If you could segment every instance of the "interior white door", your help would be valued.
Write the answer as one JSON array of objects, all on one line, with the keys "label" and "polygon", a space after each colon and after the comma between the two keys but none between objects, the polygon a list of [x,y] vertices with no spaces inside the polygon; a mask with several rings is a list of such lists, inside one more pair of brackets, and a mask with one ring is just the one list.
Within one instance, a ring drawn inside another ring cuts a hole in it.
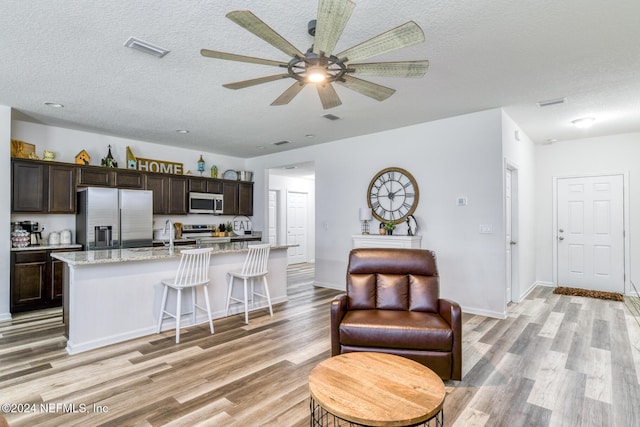
[{"label": "interior white door", "polygon": [[288,260],[290,264],[307,262],[307,222],[308,194],[300,192],[287,192],[287,244],[294,244],[298,246],[289,248],[288,253]]},{"label": "interior white door", "polygon": [[277,191],[273,190],[269,190],[268,193],[268,242],[274,245],[277,243],[277,226],[278,222],[277,195]]},{"label": "interior white door", "polygon": [[622,175],[603,176],[557,179],[557,228],[556,233],[558,277],[558,286],[563,286],[624,293],[624,216],[623,195],[624,187]]},{"label": "interior white door", "polygon": [[513,282],[512,274],[513,270],[512,265],[512,244],[516,244],[512,239],[512,212],[513,214],[512,205],[513,201],[512,194],[512,169],[507,168],[505,172],[505,240],[506,262],[506,302],[508,303],[512,302],[512,280]]}]

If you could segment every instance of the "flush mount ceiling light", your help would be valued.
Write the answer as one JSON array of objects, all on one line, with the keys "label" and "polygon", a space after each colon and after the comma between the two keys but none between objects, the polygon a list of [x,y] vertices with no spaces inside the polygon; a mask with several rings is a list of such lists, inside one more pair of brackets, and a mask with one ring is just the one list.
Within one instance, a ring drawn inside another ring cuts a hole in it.
[{"label": "flush mount ceiling light", "polygon": [[171,51],[169,50],[152,44],[134,37],[130,37],[125,43],[124,46],[137,50],[141,52],[155,56],[161,58]]},{"label": "flush mount ceiling light", "polygon": [[191,131],[184,129],[177,129],[176,132],[182,134],[187,134]]},{"label": "flush mount ceiling light", "polygon": [[64,106],[63,104],[51,102],[45,102],[44,105],[54,108],[63,108]]},{"label": "flush mount ceiling light", "polygon": [[591,117],[586,117],[574,120],[571,122],[575,127],[580,128],[588,128],[592,126],[595,121],[595,118]]}]

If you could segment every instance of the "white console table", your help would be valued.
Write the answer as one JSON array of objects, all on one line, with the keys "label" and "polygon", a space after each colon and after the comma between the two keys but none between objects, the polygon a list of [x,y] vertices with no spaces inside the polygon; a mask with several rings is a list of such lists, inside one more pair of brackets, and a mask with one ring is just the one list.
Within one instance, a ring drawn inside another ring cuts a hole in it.
[{"label": "white console table", "polygon": [[420,249],[422,236],[392,235],[391,236],[370,234],[371,235],[352,235],[353,244],[353,248],[409,248]]}]

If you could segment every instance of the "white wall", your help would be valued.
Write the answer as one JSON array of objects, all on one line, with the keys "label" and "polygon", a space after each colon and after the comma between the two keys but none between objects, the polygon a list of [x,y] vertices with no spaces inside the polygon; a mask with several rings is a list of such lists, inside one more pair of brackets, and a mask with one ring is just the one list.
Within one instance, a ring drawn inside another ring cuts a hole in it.
[{"label": "white wall", "polygon": [[[307,255],[307,262],[315,262],[315,180],[303,178],[296,178],[281,176],[272,173],[268,175],[268,186],[270,190],[278,191],[280,197],[278,201],[278,208],[280,215],[278,219],[278,230],[277,243],[286,244],[287,240],[287,223],[286,219],[287,213],[287,192],[293,192],[308,193],[308,199],[307,222],[308,226],[307,245],[306,251]],[[257,204],[255,206],[256,214],[261,214],[262,212]],[[269,231],[265,222],[263,235],[267,235]]]},{"label": "white wall", "polygon": [[[625,189],[629,203],[628,210],[630,214],[627,219],[630,226],[626,231],[629,235],[630,249],[628,256],[630,277],[627,277],[627,285],[630,281],[640,288],[640,278],[636,277],[640,263],[640,194],[638,190],[640,186],[640,133],[631,133],[558,142],[550,145],[539,145],[535,147],[536,165],[536,252],[536,275],[539,282],[553,283],[553,262],[552,255],[554,242],[552,226],[553,214],[553,177],[560,177],[626,173],[629,178],[629,186]],[[630,289],[626,287],[625,292],[629,293]]]},{"label": "white wall", "polygon": [[[265,192],[265,170],[276,166],[311,161],[315,162],[316,182],[316,281],[326,286],[344,289],[348,254],[352,246],[351,235],[360,233],[359,208],[367,205],[366,192],[372,176],[383,168],[395,166],[407,169],[417,180],[420,191],[419,205],[415,213],[423,238],[421,247],[436,251],[441,278],[441,294],[460,303],[466,311],[498,316],[505,316],[504,292],[505,282],[503,196],[502,111],[496,109],[486,111],[285,152],[253,158],[247,161],[248,169],[253,170],[256,183],[255,207],[266,212]],[[493,234],[479,234],[479,224],[492,225]],[[455,206],[458,196],[468,197],[468,205],[464,207]],[[256,213],[255,221],[261,221],[266,216]],[[378,225],[374,220],[371,228],[376,229]]]},{"label": "white wall", "polygon": [[503,149],[506,165],[517,168],[517,210],[518,214],[517,229],[512,237],[517,243],[512,249],[512,253],[518,267],[513,273],[512,301],[520,302],[536,284],[535,217],[535,165],[536,161],[534,144],[529,138],[507,114],[503,112]]},{"label": "white wall", "polygon": [[[0,209],[0,236],[5,236],[3,244],[0,244],[0,321],[10,319],[10,249],[11,245],[9,237],[10,235],[10,208]],[[11,116],[11,107],[0,105],[0,165],[5,165],[5,167],[0,167],[0,206],[5,206],[7,207],[11,205],[11,173],[10,162]]]}]

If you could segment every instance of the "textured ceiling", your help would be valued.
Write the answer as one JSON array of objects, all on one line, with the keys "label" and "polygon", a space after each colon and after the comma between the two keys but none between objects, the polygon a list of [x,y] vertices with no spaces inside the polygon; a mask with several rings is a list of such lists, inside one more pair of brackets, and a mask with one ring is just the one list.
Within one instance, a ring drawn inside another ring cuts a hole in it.
[{"label": "textured ceiling", "polygon": [[[359,1],[335,50],[342,50],[412,19],[423,28],[427,42],[370,59],[374,61],[429,59],[431,67],[423,79],[366,78],[398,91],[381,103],[340,86],[336,89],[344,105],[323,111],[316,91],[307,86],[289,105],[274,107],[268,105],[293,82],[288,79],[238,90],[224,89],[221,84],[280,73],[272,67],[202,57],[198,51],[203,48],[284,61],[289,59],[281,52],[224,17],[229,10],[249,9],[303,52],[314,42],[307,32],[307,22],[316,17],[316,0],[282,1],[112,0],[104,3],[81,0],[3,0],[0,9],[0,104],[13,107],[17,119],[242,157],[251,157],[502,106],[536,143],[617,133],[640,131],[640,1],[636,0],[542,0],[525,2],[509,0]],[[172,51],[161,59],[122,46],[131,35]],[[593,116],[598,121],[588,130],[575,130],[569,121],[584,116]],[[537,101],[566,97],[564,105],[542,108],[535,106]],[[65,104],[62,110],[44,106],[45,101]],[[329,112],[342,119],[332,122],[321,116]],[[284,140],[291,143],[277,147],[272,143]],[[189,134],[177,134],[175,129],[189,129]]]}]

